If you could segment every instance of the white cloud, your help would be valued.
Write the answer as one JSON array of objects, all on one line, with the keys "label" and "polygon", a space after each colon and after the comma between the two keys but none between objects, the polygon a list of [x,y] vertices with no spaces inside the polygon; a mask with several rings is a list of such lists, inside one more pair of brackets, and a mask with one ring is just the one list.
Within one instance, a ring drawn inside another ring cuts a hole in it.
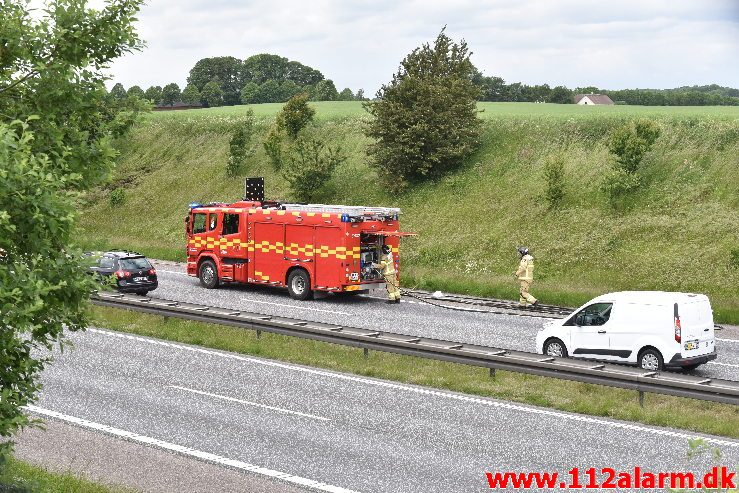
[{"label": "white cloud", "polygon": [[474,52],[473,62],[488,75],[498,75],[512,82],[563,84],[571,87],[589,85],[611,88],[638,87],[673,87],[683,85],[715,83],[739,87],[739,65],[735,51],[739,40],[739,8],[734,0],[625,0],[610,3],[579,0],[416,0],[405,1],[327,0],[300,2],[292,0],[154,0],[142,9],[138,30],[149,46],[142,52],[128,55],[112,66],[112,77],[125,85],[162,85],[174,81],[183,87],[190,68],[201,58],[212,56],[234,56],[242,59],[257,53],[275,53],[314,67],[335,81],[337,87],[364,88],[368,94],[390,79],[402,58],[420,43],[432,41],[444,25],[454,39],[465,38]]}]

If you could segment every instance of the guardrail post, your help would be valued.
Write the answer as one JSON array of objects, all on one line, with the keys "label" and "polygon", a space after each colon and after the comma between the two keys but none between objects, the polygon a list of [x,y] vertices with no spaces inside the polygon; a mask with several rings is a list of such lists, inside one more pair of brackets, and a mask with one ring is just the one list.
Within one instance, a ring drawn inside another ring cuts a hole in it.
[{"label": "guardrail post", "polygon": [[489,370],[489,374],[490,378],[491,378],[495,379],[496,375],[496,369],[494,368],[490,368]]},{"label": "guardrail post", "polygon": [[257,339],[260,339],[262,330],[256,330],[256,335]]},{"label": "guardrail post", "polygon": [[366,359],[368,358],[368,354],[369,354],[368,348],[364,348],[363,350],[364,358]]},{"label": "guardrail post", "polygon": [[644,392],[640,390],[639,392],[638,390],[638,398],[640,407],[643,408],[644,406]]}]

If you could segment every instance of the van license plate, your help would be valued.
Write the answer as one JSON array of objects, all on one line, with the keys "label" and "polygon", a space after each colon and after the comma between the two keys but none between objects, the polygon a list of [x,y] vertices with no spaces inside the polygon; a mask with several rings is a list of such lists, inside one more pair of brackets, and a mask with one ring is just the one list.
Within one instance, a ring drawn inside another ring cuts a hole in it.
[{"label": "van license plate", "polygon": [[696,341],[685,342],[685,350],[689,350],[698,349],[699,347],[699,343],[700,342]]}]

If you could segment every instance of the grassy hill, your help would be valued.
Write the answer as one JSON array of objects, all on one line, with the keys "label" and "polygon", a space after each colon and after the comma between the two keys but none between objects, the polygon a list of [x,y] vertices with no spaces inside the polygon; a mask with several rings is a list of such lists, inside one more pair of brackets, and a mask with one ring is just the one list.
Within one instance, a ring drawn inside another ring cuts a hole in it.
[{"label": "grassy hill", "polygon": [[[396,196],[384,191],[367,163],[362,126],[367,117],[357,102],[317,103],[317,131],[344,150],[350,158],[337,171],[323,202],[402,207],[402,229],[420,233],[419,238],[405,240],[402,249],[404,285],[517,299],[517,289],[512,276],[517,263],[516,245],[528,245],[537,259],[536,280],[531,291],[545,303],[578,304],[600,293],[624,289],[654,289],[702,292],[710,295],[719,320],[739,323],[739,107],[589,107],[526,103],[480,103],[484,125],[483,145],[464,168],[454,174]],[[245,106],[232,107],[151,114],[119,147],[121,153],[112,185],[91,194],[82,217],[82,241],[89,248],[126,247],[160,258],[184,259],[183,220],[189,201],[237,200],[242,195],[242,179],[225,176],[229,138],[235,123],[245,118]],[[644,186],[627,206],[614,211],[598,188],[612,160],[605,145],[610,130],[637,117],[651,117],[661,126],[661,136],[643,163]],[[271,170],[261,145],[262,137],[281,104],[252,106],[258,122],[257,151],[244,175],[266,177],[268,198],[290,199],[286,182]],[[544,199],[543,163],[555,157],[566,162],[566,197],[561,209],[550,212]],[[113,209],[107,195],[113,187],[125,187],[127,202]]]}]

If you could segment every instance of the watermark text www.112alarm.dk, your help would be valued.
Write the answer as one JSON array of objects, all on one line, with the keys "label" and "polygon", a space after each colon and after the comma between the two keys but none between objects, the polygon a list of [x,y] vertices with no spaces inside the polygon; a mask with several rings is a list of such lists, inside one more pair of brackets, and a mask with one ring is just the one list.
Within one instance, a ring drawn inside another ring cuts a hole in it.
[{"label": "watermark text www.112alarm.dk", "polygon": [[639,466],[627,471],[618,471],[612,468],[589,468],[582,470],[576,467],[563,474],[556,472],[485,472],[485,478],[490,489],[516,488],[527,489],[531,488],[560,489],[602,489],[681,488],[736,488],[736,473],[723,466],[714,468],[702,475],[689,472],[658,472],[644,471]]}]

